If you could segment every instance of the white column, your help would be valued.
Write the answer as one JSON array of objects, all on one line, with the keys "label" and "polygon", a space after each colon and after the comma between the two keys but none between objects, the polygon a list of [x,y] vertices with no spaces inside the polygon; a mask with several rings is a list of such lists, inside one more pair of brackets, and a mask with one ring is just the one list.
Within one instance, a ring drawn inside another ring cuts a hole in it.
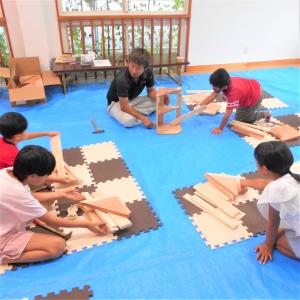
[{"label": "white column", "polygon": [[6,17],[13,50],[15,57],[34,56],[39,56],[42,70],[49,70],[50,66],[50,59],[57,56],[61,53],[58,26],[56,12],[55,1],[51,0],[3,0],[3,4]]}]

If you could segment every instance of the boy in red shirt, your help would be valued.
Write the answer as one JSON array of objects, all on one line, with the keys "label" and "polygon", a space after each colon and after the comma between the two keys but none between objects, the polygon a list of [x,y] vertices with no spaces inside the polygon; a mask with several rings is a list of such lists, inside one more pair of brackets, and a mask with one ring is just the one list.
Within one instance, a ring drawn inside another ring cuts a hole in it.
[{"label": "boy in red shirt", "polygon": [[[0,137],[0,170],[8,167],[12,167],[14,163],[16,157],[19,152],[17,145],[20,141],[46,136],[50,136],[48,137],[59,135],[59,132],[37,132],[29,133],[26,131],[28,124],[26,118],[22,115],[16,112],[8,112],[0,117],[0,133],[3,137]],[[49,179],[49,183],[53,182],[62,183],[69,183],[69,177],[59,177],[55,175],[51,175],[48,179]]]},{"label": "boy in red shirt", "polygon": [[60,134],[57,132],[39,132],[29,133],[26,131],[28,124],[26,118],[22,115],[18,113],[14,112],[8,112],[0,117],[0,132],[2,136],[0,139],[0,169],[1,169],[13,166],[16,157],[19,152],[17,145],[21,141],[40,137],[47,136],[51,137]]},{"label": "boy in red shirt", "polygon": [[218,128],[213,128],[212,133],[217,135],[221,133],[226,125],[228,120],[234,109],[236,109],[236,120],[248,123],[252,123],[257,120],[268,117],[270,115],[265,112],[257,112],[258,109],[263,99],[267,97],[266,93],[261,88],[260,84],[257,80],[238,77],[231,77],[225,69],[221,68],[212,73],[209,79],[210,83],[213,87],[214,92],[206,98],[202,104],[205,105],[215,100],[218,94],[222,92],[227,101],[227,106],[225,114]]}]

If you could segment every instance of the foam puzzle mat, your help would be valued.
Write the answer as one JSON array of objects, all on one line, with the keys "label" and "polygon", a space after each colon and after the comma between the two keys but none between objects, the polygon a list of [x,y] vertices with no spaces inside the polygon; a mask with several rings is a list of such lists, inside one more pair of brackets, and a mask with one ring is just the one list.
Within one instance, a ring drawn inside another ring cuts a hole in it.
[{"label": "foam puzzle mat", "polygon": [[[105,142],[63,150],[64,161],[69,165],[73,173],[81,180],[82,184],[78,186],[79,192],[87,192],[91,193],[95,192],[100,193],[106,196],[117,196],[125,203],[131,212],[130,221],[133,223],[131,227],[106,235],[97,235],[84,228],[69,228],[64,231],[72,231],[72,237],[66,241],[66,253],[71,255],[73,251],[78,251],[107,243],[140,234],[142,232],[147,232],[153,229],[157,229],[161,224],[148,202],[143,192],[128,168],[119,151],[113,142]],[[67,217],[67,208],[76,203],[69,200],[60,199],[55,201],[54,209],[59,217]],[[17,263],[13,268],[9,265],[2,265],[0,269],[0,274],[10,269],[16,269],[15,266],[21,266]],[[30,227],[31,231],[43,233],[54,234],[43,229],[35,227]],[[79,208],[77,220],[86,218],[82,211]]]},{"label": "foam puzzle mat", "polygon": [[[265,91],[265,97],[267,97],[263,99],[259,109],[262,110],[268,110],[270,109],[285,108],[289,106],[281,100],[272,96],[271,94]],[[192,110],[199,104],[199,100],[200,102],[206,98],[212,91],[203,91],[199,90],[197,94],[191,94],[185,95],[182,97],[184,101],[190,110]],[[221,106],[220,107],[219,113],[225,113],[227,104],[226,102],[226,98],[221,94],[219,94],[214,102],[215,103],[216,103]],[[197,95],[197,97],[194,96]]]},{"label": "foam puzzle mat", "polygon": [[[223,223],[206,212],[205,212],[182,197],[186,194],[195,195],[196,191],[193,186],[184,188],[173,191],[181,206],[191,221],[197,232],[199,232],[202,239],[204,239],[206,245],[213,249],[241,241],[265,233],[267,223],[265,219],[262,217],[257,208],[257,203],[260,193],[259,191],[251,188],[244,194],[238,196],[232,203],[236,208],[242,212],[244,216],[240,220],[239,224],[236,228],[232,229],[227,226]],[[257,172],[252,172],[250,173],[240,175],[248,179],[261,178],[262,176]],[[292,167],[292,171],[296,173],[300,173],[300,162],[296,162]]]},{"label": "foam puzzle mat", "polygon": [[51,292],[49,293],[45,296],[39,295],[35,296],[34,300],[64,300],[71,299],[76,300],[74,299],[81,300],[89,300],[92,296],[93,298],[93,291],[91,290],[89,285],[86,285],[81,289],[77,287],[72,289],[71,291],[63,290],[56,294]]}]

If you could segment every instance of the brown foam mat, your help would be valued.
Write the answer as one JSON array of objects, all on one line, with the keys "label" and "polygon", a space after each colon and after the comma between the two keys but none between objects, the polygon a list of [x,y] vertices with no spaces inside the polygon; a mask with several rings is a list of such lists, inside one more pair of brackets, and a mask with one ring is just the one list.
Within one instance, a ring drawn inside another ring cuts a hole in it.
[{"label": "brown foam mat", "polygon": [[139,234],[142,232],[148,232],[149,230],[156,229],[161,225],[155,215],[152,209],[149,205],[147,201],[143,200],[141,201],[135,201],[132,203],[128,203],[127,206],[131,211],[131,215],[130,219],[133,225],[127,229],[121,230],[115,233],[115,234],[119,240],[125,237],[130,237],[130,236]]},{"label": "brown foam mat", "polygon": [[[289,125],[297,130],[299,130],[300,124],[300,118],[299,114],[290,114],[292,115],[287,115],[271,118],[275,120],[273,121],[278,121],[282,123],[282,125],[287,124],[285,125]],[[262,142],[276,140],[279,140],[269,134],[263,139],[259,139],[252,137],[246,136],[239,133],[235,133],[239,136],[254,148],[259,144]],[[292,141],[284,142],[289,146],[299,146],[300,144],[300,137]]]},{"label": "brown foam mat", "polygon": [[84,159],[81,151],[79,147],[77,148],[64,149],[63,152],[64,161],[70,166],[83,165],[84,163]]},{"label": "brown foam mat", "polygon": [[90,170],[93,175],[95,183],[104,182],[108,180],[113,180],[116,178],[121,178],[130,176],[130,174],[127,168],[122,159],[118,158],[119,159],[113,159],[105,161],[95,162],[90,163],[89,166]]},{"label": "brown foam mat", "polygon": [[255,201],[245,203],[241,203],[236,205],[237,208],[245,213],[245,216],[241,219],[243,223],[248,229],[255,236],[259,234],[264,234],[266,229],[267,224],[266,220],[262,217],[257,208],[257,200],[253,200]]},{"label": "brown foam mat", "polygon": [[[260,214],[256,207],[256,205],[260,192],[251,188],[244,194],[238,196],[232,204],[246,215],[241,219],[237,228],[231,229],[218,220],[183,198],[185,194],[194,195],[195,191],[194,187],[188,187],[186,188],[178,189],[173,192],[194,226],[196,230],[204,240],[206,245],[207,245],[212,249],[244,240],[265,232],[266,222]],[[256,172],[253,172],[241,175],[246,178],[261,178],[262,176]]]},{"label": "brown foam mat", "polygon": [[62,300],[66,299],[81,300],[87,300],[91,298],[89,297],[93,297],[93,291],[91,290],[89,285],[85,285],[82,289],[78,288],[79,287],[74,288],[70,291],[64,290],[61,291],[57,294],[52,292],[47,294],[46,296],[39,295],[35,296],[34,300]]}]

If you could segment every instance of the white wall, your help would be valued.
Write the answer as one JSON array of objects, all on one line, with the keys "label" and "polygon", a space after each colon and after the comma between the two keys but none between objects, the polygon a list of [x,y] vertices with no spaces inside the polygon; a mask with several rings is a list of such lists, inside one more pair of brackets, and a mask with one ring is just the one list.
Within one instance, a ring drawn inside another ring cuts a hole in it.
[{"label": "white wall", "polygon": [[[213,64],[276,60],[296,58],[300,58],[299,41],[299,23],[300,9],[299,0],[192,0],[192,13],[189,52],[189,59],[192,65],[206,65]],[[50,59],[60,54],[60,44],[55,4],[55,0],[3,0],[4,7],[15,57],[26,56],[39,56],[43,69],[48,69]]]},{"label": "white wall", "polygon": [[15,57],[30,56],[39,56],[42,69],[49,69],[49,65],[50,59],[60,54],[60,45],[58,27],[56,14],[55,1],[53,0],[3,0],[4,9],[7,20],[10,35],[14,54]]},{"label": "white wall", "polygon": [[213,64],[276,60],[296,58],[300,58],[299,41],[299,0],[193,0],[192,7],[191,29],[190,34],[189,57],[191,65],[206,65]]}]

